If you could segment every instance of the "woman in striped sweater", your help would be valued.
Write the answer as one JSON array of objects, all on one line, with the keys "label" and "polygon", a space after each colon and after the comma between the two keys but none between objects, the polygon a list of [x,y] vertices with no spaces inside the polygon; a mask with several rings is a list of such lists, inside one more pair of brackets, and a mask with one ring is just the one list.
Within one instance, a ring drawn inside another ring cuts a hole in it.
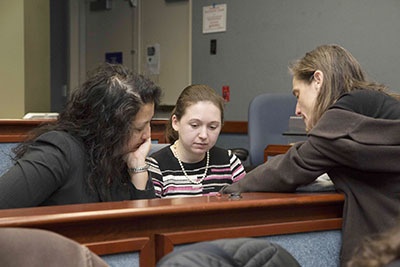
[{"label": "woman in striped sweater", "polygon": [[148,157],[149,172],[155,188],[156,196],[161,198],[170,197],[196,196],[217,194],[223,186],[234,183],[244,177],[245,173],[244,167],[234,153],[228,150],[214,146],[217,140],[223,124],[224,100],[211,87],[204,85],[190,85],[184,89],[178,99],[167,126],[167,139],[171,144]]}]

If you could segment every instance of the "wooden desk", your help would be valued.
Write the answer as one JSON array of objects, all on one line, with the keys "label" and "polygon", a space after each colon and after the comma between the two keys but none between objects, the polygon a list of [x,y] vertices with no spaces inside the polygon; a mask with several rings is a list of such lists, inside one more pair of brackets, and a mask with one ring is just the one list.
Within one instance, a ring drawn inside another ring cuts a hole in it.
[{"label": "wooden desk", "polygon": [[134,251],[139,251],[140,259],[140,265],[145,267],[154,266],[157,260],[172,250],[174,245],[222,238],[249,237],[337,229],[341,229],[343,204],[344,198],[342,194],[332,193],[285,194],[281,193],[243,193],[241,199],[236,200],[230,199],[228,195],[208,197],[198,197],[167,199],[158,199],[59,206],[0,210],[0,227],[30,227],[50,230],[61,234],[88,246],[92,250],[100,255]]},{"label": "wooden desk", "polygon": [[[24,141],[27,137],[29,132],[43,123],[52,122],[55,120],[53,119],[32,120],[24,119],[0,119],[0,143],[16,142],[20,142]],[[165,128],[168,121],[166,120],[151,120],[151,135],[153,140],[156,140],[160,143],[166,143],[165,134]],[[247,122],[243,121],[225,121],[221,133],[247,134]]]},{"label": "wooden desk", "polygon": [[291,146],[292,145],[269,145],[265,148],[264,153],[264,162],[266,162],[267,161],[269,156],[273,156],[286,153],[287,151]]},{"label": "wooden desk", "polygon": [[0,122],[0,142],[4,143],[13,142],[21,142],[25,140],[28,136],[28,132],[37,127],[43,123],[55,121],[50,119],[44,120],[34,120],[14,119],[6,120],[8,119],[2,119]]},{"label": "wooden desk", "polygon": [[[41,125],[41,124],[54,122],[54,119],[43,119],[39,120],[21,119],[12,119],[8,120],[3,118],[0,122],[0,143],[17,142],[22,142],[28,137],[28,133],[35,128]],[[156,140],[160,143],[165,143],[165,126],[168,121],[162,120],[151,120],[152,138],[154,140]]]}]

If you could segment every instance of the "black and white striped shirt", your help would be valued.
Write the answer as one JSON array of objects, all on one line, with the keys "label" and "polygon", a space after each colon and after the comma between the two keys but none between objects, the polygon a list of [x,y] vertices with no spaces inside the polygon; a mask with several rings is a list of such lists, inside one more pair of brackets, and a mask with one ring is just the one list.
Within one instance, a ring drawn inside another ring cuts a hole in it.
[{"label": "black and white striped shirt", "polygon": [[[210,195],[218,193],[222,187],[237,181],[244,177],[246,173],[240,160],[229,150],[219,148],[214,146],[210,151],[209,167],[205,179],[199,184],[192,183],[185,175],[177,159],[173,154],[170,145],[156,152],[147,158],[147,162],[150,166],[149,170],[149,174],[154,184],[156,196],[160,198]],[[183,163],[184,168],[188,176],[191,176],[195,181],[203,176],[206,166],[206,157],[198,163]]]}]

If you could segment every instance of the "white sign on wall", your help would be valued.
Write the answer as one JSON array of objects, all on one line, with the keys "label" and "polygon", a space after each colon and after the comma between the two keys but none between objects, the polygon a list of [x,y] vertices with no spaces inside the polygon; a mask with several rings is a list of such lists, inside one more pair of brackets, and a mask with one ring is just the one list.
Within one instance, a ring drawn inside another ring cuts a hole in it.
[{"label": "white sign on wall", "polygon": [[203,33],[209,33],[222,32],[226,31],[226,23],[227,9],[227,5],[225,4],[219,4],[217,5],[207,6],[203,7]]}]

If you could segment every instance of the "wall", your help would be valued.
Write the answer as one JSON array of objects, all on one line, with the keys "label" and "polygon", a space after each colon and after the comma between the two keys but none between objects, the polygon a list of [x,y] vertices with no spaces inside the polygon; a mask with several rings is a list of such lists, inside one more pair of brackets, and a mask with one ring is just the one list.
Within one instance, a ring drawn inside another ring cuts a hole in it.
[{"label": "wall", "polygon": [[141,41],[140,54],[141,58],[140,62],[141,72],[147,74],[145,65],[146,63],[146,47],[155,43],[160,44],[160,75],[150,75],[150,78],[159,84],[164,91],[163,104],[174,105],[178,96],[185,86],[191,83],[191,18],[190,1],[176,1],[154,0],[141,0],[140,37]]},{"label": "wall", "polygon": [[0,46],[0,75],[1,79],[0,84],[1,95],[0,102],[0,118],[21,118],[26,112],[37,112],[48,111],[50,108],[50,93],[49,44],[49,0],[2,0],[0,3],[0,33],[2,42]]},{"label": "wall", "polygon": [[24,104],[24,88],[25,84],[24,75],[24,14],[23,12],[24,0],[2,0],[0,3],[0,34],[1,38],[0,51],[0,90],[1,94],[0,101],[0,118],[14,118],[23,116]]},{"label": "wall", "polygon": [[68,29],[69,33],[68,56],[69,56],[68,83],[68,91],[70,92],[77,88],[81,83],[83,83],[86,77],[86,66],[85,64],[86,60],[84,52],[85,48],[85,16],[85,2],[80,0],[68,0],[69,25]]},{"label": "wall", "polygon": [[122,64],[131,69],[135,69],[133,64],[134,60],[133,45],[134,33],[133,29],[136,24],[135,21],[135,8],[130,5],[128,1],[120,0],[114,0],[110,2],[110,9],[93,9],[92,4],[96,3],[87,1],[86,0],[85,15],[85,44],[86,48],[85,52],[86,62],[86,70],[89,72],[105,61],[105,57],[107,53],[121,53],[121,60]]},{"label": "wall", "polygon": [[[161,104],[168,105],[174,105],[182,89],[191,83],[191,9],[190,0],[167,1],[153,0],[137,0],[135,6],[130,8],[127,0],[112,0],[111,5],[112,9],[95,12],[88,12],[90,1],[69,0],[70,16],[70,77],[69,82],[71,91],[85,80],[87,71],[91,70],[99,61],[104,59],[104,47],[109,47],[107,51],[121,51],[128,50],[132,51],[133,58],[127,60],[127,66],[147,76],[161,86],[164,92]],[[160,44],[161,55],[160,64],[160,74],[150,74],[146,67],[146,49],[148,45],[156,44]],[[127,18],[126,14],[127,10],[133,10],[132,25],[121,28],[126,22],[115,24],[116,21],[123,21],[114,17],[121,11],[121,17]],[[101,40],[106,40],[107,44],[93,46]]]},{"label": "wall", "polygon": [[[291,79],[287,71],[287,64],[321,43],[339,43],[351,51],[359,60],[372,77],[387,84],[396,91],[400,88],[400,81],[397,77],[400,59],[398,51],[400,44],[400,0],[310,0],[306,1],[284,0],[250,0],[245,3],[240,0],[165,1],[157,0],[138,0],[138,4],[143,4],[142,27],[139,32],[143,35],[140,50],[142,54],[146,44],[156,42],[161,43],[161,75],[155,78],[165,90],[164,103],[173,104],[177,95],[187,83],[207,83],[221,93],[221,87],[226,84],[231,86],[231,100],[227,105],[226,120],[247,120],[247,108],[250,101],[255,95],[265,92],[291,91]],[[1,0],[0,5],[0,33],[2,37],[0,72],[1,81],[0,118],[19,118],[25,113],[25,51],[24,4],[43,3],[50,0]],[[74,88],[84,79],[85,73],[81,45],[82,33],[76,30],[83,25],[79,6],[85,1],[69,0],[71,13],[75,20],[70,20],[70,62],[72,66],[69,73],[70,88]],[[227,31],[223,33],[202,34],[202,6],[227,2]],[[46,82],[34,86],[31,97],[35,100],[38,95],[37,88],[46,88],[48,65],[46,57],[40,56],[40,51],[31,63],[36,69],[32,78]],[[217,55],[209,55],[209,39],[217,39]],[[43,30],[31,34],[44,41],[48,26]],[[47,16],[43,8],[38,15],[43,22]],[[181,46],[185,41],[192,45],[187,48]],[[144,61],[141,57],[140,69]]]},{"label": "wall", "polygon": [[[192,83],[207,83],[221,93],[222,85],[230,85],[231,95],[226,111],[226,120],[247,120],[247,110],[250,99],[259,94],[265,92],[291,91],[291,78],[288,73],[287,66],[291,61],[300,57],[318,45],[328,43],[337,43],[348,49],[360,62],[374,79],[387,84],[396,91],[400,89],[400,81],[398,77],[400,66],[400,54],[398,50],[400,46],[400,1],[396,0],[377,1],[373,0],[310,0],[306,1],[286,0],[253,0],[249,1],[235,0],[204,0],[193,1],[192,52]],[[215,3],[227,3],[227,31],[222,33],[202,34],[202,7]],[[211,39],[217,39],[217,54],[211,56],[209,52]]]},{"label": "wall", "polygon": [[69,38],[68,23],[69,5],[68,1],[50,1],[50,63],[51,75],[50,79],[51,89],[51,112],[60,112],[64,107],[67,100],[68,90],[68,72],[69,64],[68,53],[69,43],[68,45]]},{"label": "wall", "polygon": [[24,20],[25,50],[25,109],[24,113],[33,112],[46,112],[50,111],[50,23],[50,7],[49,0],[24,0]]}]

